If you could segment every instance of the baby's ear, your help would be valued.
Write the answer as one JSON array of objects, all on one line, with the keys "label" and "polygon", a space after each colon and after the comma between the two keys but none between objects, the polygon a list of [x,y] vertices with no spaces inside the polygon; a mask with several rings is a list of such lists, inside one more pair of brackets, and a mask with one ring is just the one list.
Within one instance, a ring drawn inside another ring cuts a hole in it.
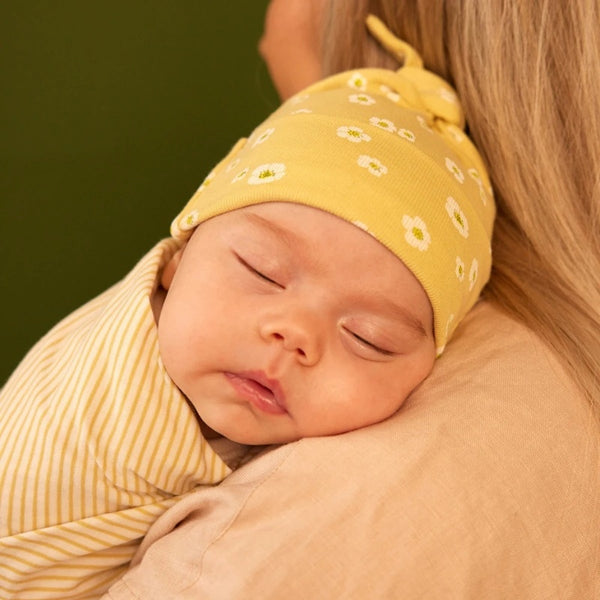
[{"label": "baby's ear", "polygon": [[184,246],[176,252],[165,266],[162,273],[161,278],[161,285],[166,291],[170,288],[172,281],[181,259],[185,246]]}]

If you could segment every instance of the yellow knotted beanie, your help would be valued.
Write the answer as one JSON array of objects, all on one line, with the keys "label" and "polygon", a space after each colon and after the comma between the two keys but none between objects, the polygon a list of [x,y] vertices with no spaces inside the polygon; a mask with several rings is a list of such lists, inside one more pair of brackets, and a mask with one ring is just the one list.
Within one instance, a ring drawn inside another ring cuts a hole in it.
[{"label": "yellow knotted beanie", "polygon": [[465,121],[457,96],[447,82],[422,67],[422,60],[413,48],[393,36],[377,18],[370,16],[366,22],[372,34],[404,63],[398,71],[370,68],[335,75],[313,84],[287,101],[247,138],[239,141],[225,159],[212,171],[171,226],[172,236],[185,241],[199,223],[225,212],[264,202],[291,202],[322,209],[364,229],[399,257],[420,281],[433,306],[436,349],[440,355],[457,325],[477,300],[491,270],[491,239],[495,208],[488,177],[479,154],[463,130]]}]

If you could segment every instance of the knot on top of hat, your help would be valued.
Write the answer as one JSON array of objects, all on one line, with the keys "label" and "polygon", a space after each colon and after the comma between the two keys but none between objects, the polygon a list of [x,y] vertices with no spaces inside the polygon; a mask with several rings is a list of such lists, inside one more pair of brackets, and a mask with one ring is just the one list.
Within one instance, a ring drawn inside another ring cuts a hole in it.
[{"label": "knot on top of hat", "polygon": [[416,50],[411,46],[398,38],[374,15],[368,15],[366,24],[370,32],[391,55],[402,63],[402,67],[395,72],[395,86],[397,92],[408,105],[427,114],[432,122],[438,120],[463,129],[465,124],[464,114],[456,92],[449,83],[437,75],[423,68],[423,60]]}]

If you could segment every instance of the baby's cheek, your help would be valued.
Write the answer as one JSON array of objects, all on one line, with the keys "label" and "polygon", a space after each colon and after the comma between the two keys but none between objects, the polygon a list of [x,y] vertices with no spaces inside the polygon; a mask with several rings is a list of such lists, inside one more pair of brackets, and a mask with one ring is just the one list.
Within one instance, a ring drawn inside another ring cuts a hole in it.
[{"label": "baby's cheek", "polygon": [[421,380],[420,376],[417,378],[414,377],[414,372],[409,376],[402,372],[397,374],[396,372],[386,377],[380,379],[377,389],[378,403],[380,409],[385,415],[385,419],[398,411]]},{"label": "baby's cheek", "polygon": [[158,336],[159,352],[164,368],[171,379],[177,384],[181,376],[180,372],[185,363],[181,340],[181,336],[179,335],[177,319],[174,318],[166,302],[165,304],[158,325]]}]

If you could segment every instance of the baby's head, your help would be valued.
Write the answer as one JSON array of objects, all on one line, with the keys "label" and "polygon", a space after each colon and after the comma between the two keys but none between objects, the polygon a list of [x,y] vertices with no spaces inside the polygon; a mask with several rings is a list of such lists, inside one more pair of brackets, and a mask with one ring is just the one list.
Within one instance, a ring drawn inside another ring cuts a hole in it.
[{"label": "baby's head", "polygon": [[376,20],[369,24],[383,43],[405,57],[404,67],[396,72],[380,69],[365,69],[328,78],[289,100],[226,157],[208,177],[173,224],[171,233],[186,244],[164,272],[163,285],[168,290],[159,321],[160,348],[165,368],[208,426],[235,441],[252,444],[281,443],[304,437],[341,433],[381,421],[395,412],[428,374],[459,322],[476,301],[490,274],[494,203],[482,160],[464,133],[462,112],[453,90],[443,80],[421,68],[420,59],[412,49],[391,37]]}]

